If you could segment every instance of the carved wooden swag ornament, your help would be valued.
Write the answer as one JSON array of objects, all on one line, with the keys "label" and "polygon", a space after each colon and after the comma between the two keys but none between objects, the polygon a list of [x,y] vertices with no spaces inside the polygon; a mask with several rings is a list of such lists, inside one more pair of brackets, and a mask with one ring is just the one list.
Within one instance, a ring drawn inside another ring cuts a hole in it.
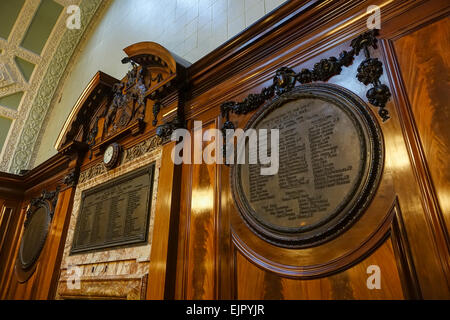
[{"label": "carved wooden swag ornament", "polygon": [[[175,74],[170,70],[165,62],[158,57],[150,55],[143,55],[135,57],[126,57],[120,61],[124,64],[131,63],[131,68],[124,79],[112,86],[112,99],[95,118],[92,124],[85,140],[91,150],[91,157],[93,147],[99,144],[96,138],[99,132],[99,125],[103,119],[103,128],[101,133],[100,144],[105,141],[114,140],[115,136],[123,134],[125,130],[130,131],[134,134],[141,133],[145,126],[146,103],[148,98],[153,100],[153,126],[158,125],[157,117],[160,111],[163,107],[160,99],[162,99],[173,86]],[[157,134],[161,132],[158,126]]]},{"label": "carved wooden swag ornament", "polygon": [[348,67],[353,63],[354,57],[363,51],[366,59],[359,65],[356,76],[358,80],[366,85],[372,84],[372,88],[367,91],[366,96],[369,102],[373,105],[379,108],[378,113],[383,122],[390,118],[388,110],[384,108],[391,96],[389,88],[379,80],[383,72],[382,62],[375,58],[371,58],[369,48],[377,49],[377,37],[379,30],[374,29],[358,36],[358,37],[351,41],[351,50],[340,53],[339,58],[333,57],[321,60],[315,64],[313,70],[303,69],[297,73],[289,67],[283,67],[277,70],[273,80],[273,84],[262,89],[261,93],[253,94],[248,95],[242,102],[229,101],[222,104],[221,109],[222,117],[226,119],[222,128],[225,138],[225,129],[235,129],[234,123],[230,121],[230,113],[238,114],[246,114],[258,108],[264,103],[275,96],[279,96],[290,91],[295,87],[296,83],[305,84],[317,81],[327,81],[332,77],[341,73],[343,67]]}]

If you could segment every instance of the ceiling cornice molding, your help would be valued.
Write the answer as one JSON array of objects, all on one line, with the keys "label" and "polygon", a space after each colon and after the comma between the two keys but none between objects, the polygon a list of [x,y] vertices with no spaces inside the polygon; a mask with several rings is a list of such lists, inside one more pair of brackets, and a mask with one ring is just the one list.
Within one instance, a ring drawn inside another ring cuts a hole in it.
[{"label": "ceiling cornice molding", "polygon": [[[22,106],[30,106],[28,110],[19,110],[18,115],[13,127],[10,131],[9,137],[5,146],[0,164],[0,171],[6,171],[16,173],[21,170],[29,168],[32,152],[35,146],[41,128],[60,81],[73,54],[87,28],[95,14],[104,0],[81,0],[79,5],[81,10],[81,29],[77,30],[70,30],[65,27],[65,20],[66,16],[62,15],[63,21],[58,21],[58,24],[63,23],[63,27],[55,28],[54,32],[58,32],[58,30],[63,30],[63,34],[60,41],[53,45],[57,47],[49,60],[46,70],[40,70],[44,75],[35,92],[27,91],[25,98],[28,102],[22,101]],[[52,43],[46,45],[52,45]]]}]

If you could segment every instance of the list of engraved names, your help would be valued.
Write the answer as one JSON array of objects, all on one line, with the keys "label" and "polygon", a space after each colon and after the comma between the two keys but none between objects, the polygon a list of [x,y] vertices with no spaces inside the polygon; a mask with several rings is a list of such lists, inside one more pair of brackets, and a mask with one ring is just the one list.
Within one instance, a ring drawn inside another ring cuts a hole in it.
[{"label": "list of engraved names", "polygon": [[74,239],[72,252],[79,250],[110,246],[136,241],[141,241],[145,240],[147,229],[147,219],[149,208],[149,196],[151,188],[149,172],[143,172],[145,173],[131,178],[132,179],[125,179],[119,183],[113,184],[94,192],[88,192],[83,200]]},{"label": "list of engraved names", "polygon": [[241,182],[246,196],[255,213],[255,217],[261,222],[271,227],[284,230],[307,227],[319,223],[334,213],[343,201],[352,190],[364,161],[362,154],[361,138],[355,123],[349,115],[339,107],[327,101],[319,99],[301,99],[289,102],[271,112],[257,124],[256,129],[280,129],[279,157],[279,169],[278,174],[271,176],[260,175],[260,165],[242,165]]}]

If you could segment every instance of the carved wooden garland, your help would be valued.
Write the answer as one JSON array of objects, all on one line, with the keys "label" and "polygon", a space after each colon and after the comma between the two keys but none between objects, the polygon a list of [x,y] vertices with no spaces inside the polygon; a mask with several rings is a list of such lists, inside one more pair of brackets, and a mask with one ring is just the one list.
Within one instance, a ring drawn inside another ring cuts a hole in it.
[{"label": "carved wooden garland", "polygon": [[385,106],[389,100],[391,95],[389,88],[379,80],[383,72],[382,62],[375,58],[370,57],[369,47],[377,48],[377,36],[379,30],[374,29],[358,36],[358,37],[351,41],[351,50],[340,53],[339,58],[333,57],[321,60],[315,64],[312,70],[306,69],[302,69],[299,73],[295,73],[290,67],[283,67],[277,70],[271,86],[263,88],[261,93],[253,94],[248,95],[242,102],[229,101],[222,104],[221,109],[222,116],[225,120],[222,129],[225,135],[225,129],[235,129],[234,123],[230,121],[230,113],[239,114],[246,114],[260,107],[263,103],[277,95],[278,96],[293,89],[297,82],[304,84],[319,81],[327,81],[334,76],[340,74],[343,66],[348,67],[353,63],[354,57],[359,55],[360,51],[364,52],[366,58],[360,65],[357,70],[357,79],[366,85],[372,84],[372,88],[368,90],[366,96],[371,104],[379,108],[378,113],[383,122],[390,118],[389,113]]},{"label": "carved wooden garland", "polygon": [[32,216],[33,212],[33,210],[37,207],[41,205],[46,204],[46,201],[49,201],[51,205],[50,215],[52,219],[53,217],[54,211],[58,199],[59,189],[54,190],[56,191],[51,191],[49,192],[45,190],[43,190],[40,196],[36,198],[33,198],[30,202],[30,204],[26,212],[26,218],[24,222],[24,226],[27,227]]}]

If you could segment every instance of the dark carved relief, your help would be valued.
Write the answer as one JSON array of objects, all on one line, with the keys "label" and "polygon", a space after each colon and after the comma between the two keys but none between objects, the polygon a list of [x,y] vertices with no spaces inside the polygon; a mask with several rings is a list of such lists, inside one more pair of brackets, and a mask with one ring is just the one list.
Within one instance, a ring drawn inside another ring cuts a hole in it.
[{"label": "dark carved relief", "polygon": [[179,128],[185,128],[185,123],[180,116],[176,116],[174,119],[164,124],[157,127],[156,131],[156,135],[162,139],[164,141],[169,140],[173,131]]},{"label": "dark carved relief", "polygon": [[[149,98],[154,101],[152,113],[153,113],[153,126],[157,125],[157,117],[163,106],[160,100],[168,93],[170,88],[172,88],[175,81],[173,72],[161,58],[148,54],[132,57],[127,57],[122,59],[122,63],[130,63],[131,67],[124,79],[120,82],[116,83],[112,86],[112,96],[110,101],[97,112],[98,115],[90,125],[88,132],[84,141],[88,144],[91,150],[90,156],[92,156],[92,149],[96,149],[104,141],[123,133],[130,129],[133,135],[142,131],[145,127],[146,102]],[[99,122],[103,119],[102,131],[99,138],[97,138],[99,131]],[[165,127],[171,126],[166,124]]]},{"label": "dark carved relief", "polygon": [[[89,145],[94,143],[98,128],[96,123],[89,128],[90,120],[92,118],[94,110],[91,108],[82,108],[73,123],[72,123],[69,131],[66,135],[62,144],[64,145],[71,141],[76,141],[80,131],[80,128],[83,128],[82,135],[78,141],[86,142]],[[103,95],[105,94],[106,90],[99,89],[89,97],[88,104],[90,106],[95,103],[98,103]]]},{"label": "dark carved relief", "polygon": [[273,79],[273,83],[269,87],[263,88],[261,92],[256,94],[251,94],[241,102],[236,102],[232,101],[226,102],[221,105],[221,111],[222,115],[225,120],[222,129],[234,129],[234,125],[229,118],[229,113],[240,114],[246,114],[258,108],[265,102],[277,95],[278,96],[290,91],[294,88],[296,83],[305,84],[317,81],[327,81],[334,76],[340,74],[343,66],[348,67],[353,63],[354,57],[358,55],[362,50],[367,58],[359,65],[357,76],[358,80],[367,85],[372,84],[373,88],[369,89],[366,95],[370,103],[379,108],[378,114],[384,122],[389,119],[389,113],[385,106],[391,95],[389,89],[386,85],[380,83],[379,79],[383,73],[382,62],[375,58],[370,58],[369,46],[376,49],[378,30],[372,30],[355,38],[351,43],[352,50],[340,53],[339,58],[333,57],[321,60],[315,64],[312,70],[304,69],[297,73],[288,67],[283,67],[279,69]]},{"label": "dark carved relief", "polygon": [[[146,129],[147,122],[152,122],[153,126],[157,127],[161,112],[168,104],[172,108],[168,114],[174,111],[182,118],[182,107],[179,101],[181,87],[186,85],[186,69],[190,64],[179,57],[173,57],[171,53],[158,44],[151,42],[140,42],[124,49],[127,56],[120,61],[125,64],[130,64],[129,70],[122,80],[118,80],[101,72],[97,73],[79,99],[74,109],[75,114],[70,117],[64,129],[63,136],[58,138],[57,149],[62,149],[73,142],[83,143],[89,151],[89,160],[93,155],[98,156],[104,152],[106,146],[130,135],[137,135]],[[167,128],[177,124],[177,120],[164,125],[159,131],[167,132]],[[169,121],[174,117],[170,116]]]},{"label": "dark carved relief", "polygon": [[358,80],[366,85],[373,83],[379,79],[383,72],[383,70],[382,63],[376,58],[370,58],[365,60],[360,64],[360,65],[357,70],[357,78]]},{"label": "dark carved relief", "polygon": [[124,151],[123,163],[126,163],[154,150],[161,145],[162,140],[159,136],[154,136],[150,138]]},{"label": "dark carved relief", "polygon": [[153,107],[153,114],[154,118],[151,125],[156,126],[158,121],[157,122],[157,117],[162,107],[160,102],[159,101],[155,101]]},{"label": "dark carved relief", "polygon": [[112,102],[109,107],[105,109],[101,117],[105,119],[103,130],[103,137],[108,137],[124,129],[133,121],[143,121],[145,116],[146,94],[148,88],[145,83],[145,77],[146,73],[144,68],[140,67],[133,62],[132,67],[123,81],[114,85],[113,88],[113,97]]},{"label": "dark carved relief", "polygon": [[73,170],[67,174],[64,178],[62,183],[68,187],[75,187],[78,181],[79,175],[79,170]]}]

